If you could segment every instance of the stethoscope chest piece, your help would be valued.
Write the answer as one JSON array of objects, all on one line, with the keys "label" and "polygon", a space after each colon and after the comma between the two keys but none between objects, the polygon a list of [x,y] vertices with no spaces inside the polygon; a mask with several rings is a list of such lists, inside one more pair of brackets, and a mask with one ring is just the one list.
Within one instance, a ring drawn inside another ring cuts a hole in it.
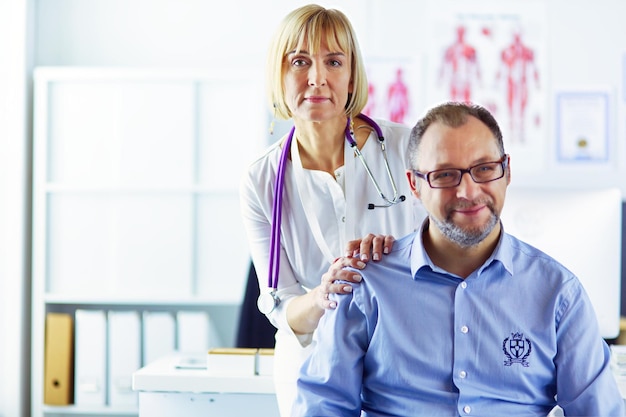
[{"label": "stethoscope chest piece", "polygon": [[257,300],[257,306],[259,310],[262,314],[268,314],[272,312],[280,303],[280,299],[277,295],[275,290],[269,292],[265,292],[261,293]]}]

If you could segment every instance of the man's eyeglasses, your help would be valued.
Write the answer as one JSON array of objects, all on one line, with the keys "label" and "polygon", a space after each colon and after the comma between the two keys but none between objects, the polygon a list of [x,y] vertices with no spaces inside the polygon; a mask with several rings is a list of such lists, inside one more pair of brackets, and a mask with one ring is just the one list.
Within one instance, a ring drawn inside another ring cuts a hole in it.
[{"label": "man's eyeglasses", "polygon": [[492,162],[481,163],[466,169],[460,169],[454,168],[435,170],[424,173],[413,170],[413,172],[416,176],[425,180],[431,188],[450,188],[458,186],[460,184],[463,174],[468,173],[475,183],[485,183],[497,180],[503,177],[509,160],[509,155],[505,154],[500,160]]}]

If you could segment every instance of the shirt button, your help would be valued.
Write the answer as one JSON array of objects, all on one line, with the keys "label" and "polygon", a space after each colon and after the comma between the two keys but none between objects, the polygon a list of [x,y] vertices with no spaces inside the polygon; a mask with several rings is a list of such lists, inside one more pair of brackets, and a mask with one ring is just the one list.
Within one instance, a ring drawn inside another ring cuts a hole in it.
[{"label": "shirt button", "polygon": [[464,280],[461,284],[461,286],[463,289],[467,288],[467,284]]},{"label": "shirt button", "polygon": [[462,326],[460,330],[461,330],[462,333],[468,333],[469,330],[467,326],[463,325],[465,326]]},{"label": "shirt button", "polygon": [[464,378],[462,379],[466,378],[467,374],[466,371],[460,371],[459,374],[460,378]]},{"label": "shirt button", "polygon": [[471,407],[467,405],[465,407],[464,405],[463,411],[467,414],[471,413]]},{"label": "shirt button", "polygon": [[346,220],[346,218],[345,220],[345,216],[341,218],[341,220],[344,224]]}]

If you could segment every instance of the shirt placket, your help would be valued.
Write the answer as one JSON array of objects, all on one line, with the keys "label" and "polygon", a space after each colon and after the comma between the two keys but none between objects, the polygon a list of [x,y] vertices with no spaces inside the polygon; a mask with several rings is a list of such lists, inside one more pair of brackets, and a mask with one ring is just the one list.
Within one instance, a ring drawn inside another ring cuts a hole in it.
[{"label": "shirt placket", "polygon": [[467,292],[471,290],[470,285],[464,280],[459,283],[455,292],[454,307],[454,345],[453,368],[453,382],[459,391],[458,408],[459,415],[466,416],[477,415],[473,405],[472,397],[465,394],[467,386],[474,376],[468,371],[472,354],[472,332],[474,331],[473,324],[468,320],[472,316],[469,310],[469,304],[467,298]]}]

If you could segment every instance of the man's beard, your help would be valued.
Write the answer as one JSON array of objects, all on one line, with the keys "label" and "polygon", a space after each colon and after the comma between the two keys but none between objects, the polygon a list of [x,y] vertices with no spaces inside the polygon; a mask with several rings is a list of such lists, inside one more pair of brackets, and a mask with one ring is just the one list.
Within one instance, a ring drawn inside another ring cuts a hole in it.
[{"label": "man's beard", "polygon": [[453,222],[450,215],[447,216],[445,220],[441,221],[431,216],[430,219],[438,228],[446,238],[463,248],[468,248],[477,245],[485,239],[499,222],[499,217],[490,203],[485,206],[490,210],[491,215],[487,223],[482,227],[465,230]]}]

